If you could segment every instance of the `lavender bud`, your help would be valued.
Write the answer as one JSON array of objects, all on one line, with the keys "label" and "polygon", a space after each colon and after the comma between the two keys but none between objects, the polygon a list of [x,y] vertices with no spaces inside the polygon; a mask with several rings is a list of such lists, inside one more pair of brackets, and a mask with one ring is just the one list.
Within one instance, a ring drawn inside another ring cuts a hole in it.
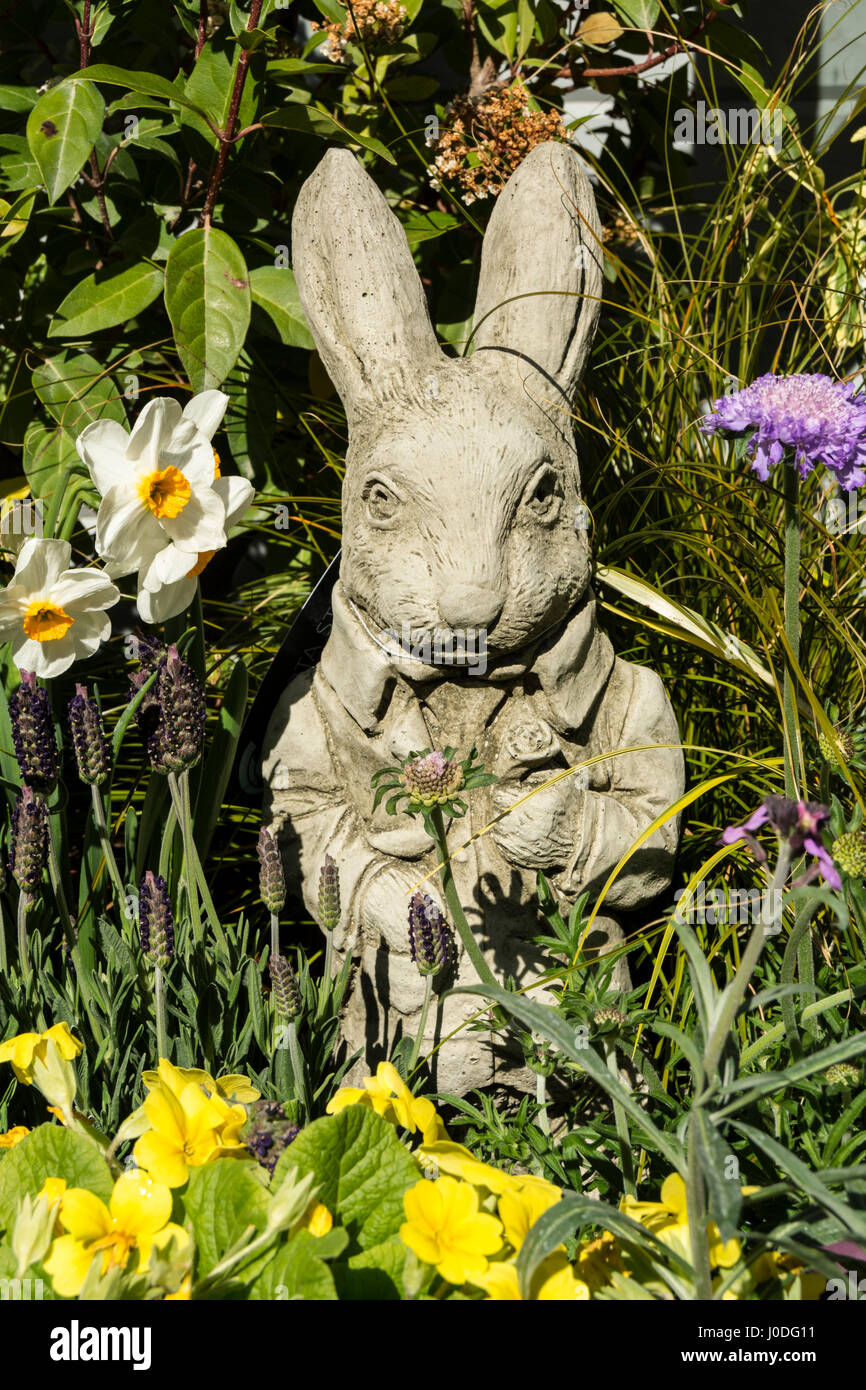
[{"label": "lavender bud", "polygon": [[139,926],[142,952],[157,966],[166,967],[174,952],[174,930],[172,910],[166,882],[162,877],[147,871],[141,881],[139,888]]},{"label": "lavender bud", "polygon": [[422,976],[435,975],[450,962],[452,955],[448,926],[440,910],[431,897],[415,893],[409,904],[409,937],[411,957]]},{"label": "lavender bud", "polygon": [[241,1137],[246,1146],[262,1166],[272,1174],[279,1158],[284,1151],[294,1140],[300,1131],[299,1126],[291,1121],[278,1102],[261,1099],[250,1106],[247,1119]]},{"label": "lavender bud", "polygon": [[69,705],[68,713],[73,745],[80,779],[84,782],[98,786],[105,782],[110,773],[111,763],[109,746],[103,731],[101,716],[96,701],[89,697],[86,686],[76,683],[76,693]]},{"label": "lavender bud", "polygon": [[59,758],[48,692],[45,688],[37,685],[34,672],[21,671],[21,686],[10,696],[9,707],[14,747],[23,781],[33,785],[40,790],[49,791],[56,784],[59,774]]},{"label": "lavender bud", "polygon": [[288,960],[281,956],[272,956],[269,962],[272,995],[274,1000],[277,1017],[282,1020],[292,1021],[298,1018],[302,1011],[302,998],[296,975]]},{"label": "lavender bud", "polygon": [[30,787],[23,786],[13,811],[11,846],[9,869],[22,893],[31,896],[37,895],[41,888],[43,872],[48,860],[48,812],[44,801],[34,793]]},{"label": "lavender bud", "polygon": [[323,929],[329,932],[334,931],[339,924],[341,912],[339,872],[336,861],[327,853],[320,873],[318,897],[318,920]]},{"label": "lavender bud", "polygon": [[200,757],[205,719],[205,694],[198,677],[179,655],[176,646],[172,644],[157,660],[155,652],[148,651],[148,664],[130,678],[134,692],[141,689],[156,668],[160,674],[137,710],[136,721],[154,770],[160,773],[180,772],[194,765]]},{"label": "lavender bud", "polygon": [[270,913],[278,915],[285,904],[286,892],[282,862],[279,848],[271,832],[263,827],[260,831],[257,844],[257,852],[260,864],[259,880],[260,898]]}]

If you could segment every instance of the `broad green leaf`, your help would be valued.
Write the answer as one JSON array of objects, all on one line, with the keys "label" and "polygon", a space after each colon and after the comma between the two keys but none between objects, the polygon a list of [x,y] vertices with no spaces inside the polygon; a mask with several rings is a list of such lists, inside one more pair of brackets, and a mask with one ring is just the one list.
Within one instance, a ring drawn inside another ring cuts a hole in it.
[{"label": "broad green leaf", "polygon": [[126,424],[126,415],[117,387],[112,379],[92,356],[83,353],[72,355],[64,350],[54,356],[43,361],[33,372],[33,387],[38,398],[57,422],[74,439],[85,426],[99,419],[109,419]]},{"label": "broad green leaf", "polygon": [[29,111],[38,100],[38,93],[35,87],[21,87],[4,84],[0,84],[0,109],[8,113]]},{"label": "broad green leaf", "polygon": [[[203,112],[218,129],[224,130],[227,124],[241,49],[238,44],[217,35],[203,49],[184,88],[184,97]],[[255,121],[257,100],[256,84],[248,72],[244,86],[237,118],[237,129],[243,129]],[[216,146],[216,138],[206,123],[199,117],[193,115],[184,117],[184,123],[192,125],[212,146]]]},{"label": "broad green leaf", "polygon": [[234,365],[243,344],[249,322],[251,307],[249,276],[242,254],[231,238],[221,231],[208,227],[186,232],[173,246],[167,261],[165,277],[165,300],[179,354],[194,392],[217,388]]},{"label": "broad green leaf", "polygon": [[84,1187],[107,1203],[113,1188],[111,1172],[105,1160],[91,1141],[59,1125],[51,1123],[40,1125],[10,1150],[0,1161],[0,1229],[8,1229],[14,1221],[20,1199],[26,1195],[36,1197],[49,1176],[65,1179],[68,1187]]},{"label": "broad green leaf", "polygon": [[335,1267],[335,1274],[339,1295],[342,1300],[365,1301],[396,1301],[402,1297],[402,1280],[409,1250],[397,1234],[383,1242],[350,1257],[346,1264]]},{"label": "broad green leaf", "polygon": [[0,238],[7,240],[11,246],[13,239],[17,239],[27,228],[36,195],[33,190],[25,190],[12,204],[0,197],[0,224],[3,228],[0,232]]},{"label": "broad green leaf", "polygon": [[48,329],[49,336],[69,336],[84,337],[135,318],[160,294],[163,286],[163,270],[142,262],[125,270],[108,275],[97,273],[88,276],[73,288],[58,307],[57,312]]},{"label": "broad green leaf", "polygon": [[614,6],[626,25],[641,29],[652,29],[658,19],[660,8],[659,0],[613,0]]},{"label": "broad green leaf", "polygon": [[34,420],[26,432],[23,451],[23,465],[33,497],[49,503],[55,490],[65,479],[67,469],[79,462],[72,435],[59,426],[51,427]]},{"label": "broad green leaf", "polygon": [[338,1297],[333,1276],[321,1255],[329,1248],[321,1243],[328,1238],[318,1238],[305,1230],[300,1230],[286,1245],[282,1247],[254,1282],[250,1291],[250,1299],[288,1301],[294,1300],[333,1301]]},{"label": "broad green leaf", "polygon": [[59,195],[74,181],[84,165],[101,131],[105,107],[103,99],[95,87],[65,81],[42,95],[28,117],[26,131],[28,143],[42,175],[50,203],[54,203]]},{"label": "broad green leaf", "polygon": [[103,83],[107,85],[118,85],[145,96],[151,96],[166,99],[185,109],[195,111],[202,115],[201,108],[185,96],[183,88],[164,78],[151,73],[126,70],[112,65],[96,64],[71,75],[66,80],[70,82]]},{"label": "broad green leaf", "polygon": [[588,16],[582,23],[577,31],[577,39],[582,43],[595,47],[602,47],[619,40],[623,34],[623,30],[613,14],[608,11],[598,11]]},{"label": "broad green leaf", "polygon": [[266,312],[278,330],[280,339],[286,345],[313,350],[315,344],[307,326],[293,272],[289,267],[265,266],[253,270],[250,275],[251,301]]},{"label": "broad green leaf", "polygon": [[244,1160],[225,1157],[191,1169],[189,1182],[184,1194],[185,1215],[191,1220],[197,1251],[196,1276],[200,1278],[208,1273],[251,1225],[258,1231],[264,1230],[270,1198],[267,1190],[256,1174],[257,1165]]},{"label": "broad green leaf", "polygon": [[390,163],[396,165],[396,158],[381,141],[356,131],[339,121],[330,113],[319,106],[290,104],[277,111],[266,113],[261,119],[264,126],[284,128],[326,139],[336,139],[348,144],[356,144],[375,153]]},{"label": "broad green leaf", "polygon": [[301,1173],[312,1172],[320,1186],[316,1199],[327,1207],[336,1222],[346,1227],[354,1241],[365,1251],[384,1243],[397,1234],[404,1219],[403,1194],[420,1180],[418,1167],[390,1124],[365,1106],[350,1106],[338,1114],[317,1120],[304,1129],[278,1163],[273,1182],[277,1185],[288,1166],[298,1167]]},{"label": "broad green leaf", "polygon": [[484,9],[477,12],[478,23],[482,34],[490,46],[510,60],[514,58],[516,49],[518,30],[518,12],[516,0],[506,0],[506,3],[494,7],[489,5]]}]

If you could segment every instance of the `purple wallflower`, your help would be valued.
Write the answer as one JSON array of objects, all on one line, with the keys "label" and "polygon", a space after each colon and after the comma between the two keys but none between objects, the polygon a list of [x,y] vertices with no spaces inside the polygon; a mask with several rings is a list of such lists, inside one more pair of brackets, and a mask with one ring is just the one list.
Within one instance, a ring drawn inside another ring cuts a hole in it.
[{"label": "purple wallflower", "polygon": [[854,396],[854,386],[817,373],[783,376],[769,373],[757,379],[746,388],[715,400],[712,413],[699,423],[705,433],[724,431],[739,435],[750,435],[747,452],[751,457],[751,466],[762,480],[767,481],[771,467],[782,461],[786,449],[792,450],[802,478],[807,476],[820,462],[833,471],[842,489],[850,491],[866,484],[866,395]]},{"label": "purple wallflower", "polygon": [[832,889],[841,889],[841,879],[821,836],[821,828],[829,821],[830,809],[820,803],[796,801],[776,795],[768,797],[743,825],[728,827],[722,834],[721,843],[728,845],[742,841],[746,842],[759,862],[766,862],[767,854],[756,838],[754,832],[765,824],[770,825],[795,858],[804,854],[812,857],[813,861],[806,873],[791,886],[802,886],[820,875]]}]

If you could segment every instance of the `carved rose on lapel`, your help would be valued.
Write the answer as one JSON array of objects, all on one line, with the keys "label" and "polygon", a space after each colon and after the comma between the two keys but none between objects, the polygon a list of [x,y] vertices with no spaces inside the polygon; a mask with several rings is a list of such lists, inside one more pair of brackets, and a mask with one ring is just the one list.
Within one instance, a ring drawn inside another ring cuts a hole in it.
[{"label": "carved rose on lapel", "polygon": [[519,718],[509,729],[502,740],[500,760],[500,770],[503,775],[513,769],[524,767],[536,767],[550,762],[562,751],[557,735],[546,721],[533,715],[526,714]]}]

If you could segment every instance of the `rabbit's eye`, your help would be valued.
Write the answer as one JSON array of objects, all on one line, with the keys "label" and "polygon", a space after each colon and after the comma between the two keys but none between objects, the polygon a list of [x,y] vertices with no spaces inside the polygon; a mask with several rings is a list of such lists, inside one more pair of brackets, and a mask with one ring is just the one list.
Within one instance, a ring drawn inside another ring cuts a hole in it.
[{"label": "rabbit's eye", "polygon": [[562,491],[558,474],[550,465],[544,465],[535,476],[527,489],[525,496],[525,503],[538,519],[547,522],[554,520],[559,513],[562,499]]},{"label": "rabbit's eye", "polygon": [[399,499],[393,491],[379,479],[373,479],[367,485],[363,494],[369,519],[376,525],[386,525],[394,520],[400,505]]}]

